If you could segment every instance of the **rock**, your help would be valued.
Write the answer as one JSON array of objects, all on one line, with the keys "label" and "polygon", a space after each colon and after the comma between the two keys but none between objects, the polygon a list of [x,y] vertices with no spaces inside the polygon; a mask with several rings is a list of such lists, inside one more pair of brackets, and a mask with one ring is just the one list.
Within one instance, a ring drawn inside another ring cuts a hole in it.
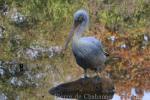
[{"label": "rock", "polygon": [[9,7],[6,3],[6,0],[0,8],[0,11],[2,15],[6,16],[8,13]]},{"label": "rock", "polygon": [[22,88],[32,87],[36,87],[40,85],[39,84],[36,78],[35,79],[35,75],[30,72],[27,71],[25,74],[19,77],[14,77],[10,78],[10,81],[9,82],[12,86]]},{"label": "rock", "polygon": [[112,36],[108,38],[109,41],[110,39],[113,44],[116,40],[116,37],[114,36]]},{"label": "rock", "polygon": [[18,25],[19,24],[21,24],[25,22],[26,21],[26,17],[19,12],[18,12],[16,8],[15,9],[14,7],[13,12],[11,16],[11,21]]},{"label": "rock", "polygon": [[32,73],[34,72],[28,71],[27,70],[21,78],[24,83],[24,87],[38,87],[39,85],[38,81],[39,82],[38,78],[37,80],[35,76],[37,75]]},{"label": "rock", "polygon": [[38,83],[40,79],[44,77],[47,74],[41,73],[35,73],[28,69],[28,66],[31,66],[23,63],[18,62],[14,60],[15,61],[0,61],[0,78],[7,80],[9,80],[6,82],[10,82],[8,83],[12,85],[12,86],[21,88],[24,87],[35,87],[39,86],[39,83]]},{"label": "rock", "polygon": [[24,52],[26,52],[24,54],[26,55],[24,55],[26,59],[35,60],[39,59],[43,57],[46,57],[51,58],[56,55],[61,53],[62,47],[56,46],[52,46],[48,48],[46,48],[38,46],[31,46],[30,48],[26,48]]},{"label": "rock", "polygon": [[26,55],[25,59],[26,57],[28,59],[29,57],[30,60],[34,60],[38,59],[42,56],[40,51],[37,50],[32,48],[27,48],[25,53]]},{"label": "rock", "polygon": [[5,75],[5,72],[3,68],[2,69],[0,65],[0,77]]},{"label": "rock", "polygon": [[23,83],[20,79],[19,81],[17,77],[12,77],[11,81],[10,79],[10,84],[16,87],[23,87]]},{"label": "rock", "polygon": [[3,66],[0,64],[0,78],[4,79],[9,76],[8,70]]},{"label": "rock", "polygon": [[4,93],[0,93],[0,100],[8,100],[8,98]]},{"label": "rock", "polygon": [[16,100],[20,100],[20,96],[18,96],[14,99]]},{"label": "rock", "polygon": [[144,35],[144,41],[149,41],[149,39],[147,35],[145,33]]},{"label": "rock", "polygon": [[53,46],[51,47],[46,50],[48,53],[48,57],[50,58],[56,55],[56,54],[60,54],[62,50],[62,47],[57,46]]},{"label": "rock", "polygon": [[1,71],[1,73],[6,75],[8,77],[14,76],[18,76],[23,75],[24,72],[28,70],[27,65],[23,63],[20,63],[16,61],[1,61],[0,67]]},{"label": "rock", "polygon": [[111,80],[107,78],[94,77],[90,78],[81,78],[75,81],[70,82],[61,84],[57,86],[50,89],[49,92],[52,95],[63,98],[77,99],[80,100],[105,100],[112,99],[113,96],[115,92],[114,89],[114,85],[112,81],[113,80]]},{"label": "rock", "polygon": [[25,64],[14,61],[7,63],[7,65],[9,72],[11,75],[12,76],[18,76],[23,75],[24,72],[28,70],[26,65]]},{"label": "rock", "polygon": [[5,30],[5,28],[1,26],[0,27],[0,43],[4,38],[4,34],[3,34]]},{"label": "rock", "polygon": [[148,34],[144,34],[142,43],[142,47],[143,49],[147,47],[148,46],[150,42],[149,43],[150,37]]},{"label": "rock", "polygon": [[120,48],[125,49],[127,48],[126,44],[122,44],[121,43]]},{"label": "rock", "polygon": [[38,79],[40,79],[46,76],[46,73],[37,73],[36,75],[35,73],[35,78]]}]

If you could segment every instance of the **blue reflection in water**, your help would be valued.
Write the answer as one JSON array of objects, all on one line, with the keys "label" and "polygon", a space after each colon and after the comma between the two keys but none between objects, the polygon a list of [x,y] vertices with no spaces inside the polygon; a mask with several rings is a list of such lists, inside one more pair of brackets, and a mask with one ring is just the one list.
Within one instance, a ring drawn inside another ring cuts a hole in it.
[{"label": "blue reflection in water", "polygon": [[[150,100],[150,92],[146,91],[144,91],[144,94],[141,99],[138,100]],[[132,88],[131,91],[131,96],[137,96],[139,95],[137,94],[135,88]],[[121,100],[121,96],[120,96],[116,94],[115,93],[112,100]],[[131,100],[131,97],[130,98],[129,100]]]},{"label": "blue reflection in water", "polygon": [[150,100],[150,92],[148,92],[144,91],[144,95],[142,99],[143,100]]}]

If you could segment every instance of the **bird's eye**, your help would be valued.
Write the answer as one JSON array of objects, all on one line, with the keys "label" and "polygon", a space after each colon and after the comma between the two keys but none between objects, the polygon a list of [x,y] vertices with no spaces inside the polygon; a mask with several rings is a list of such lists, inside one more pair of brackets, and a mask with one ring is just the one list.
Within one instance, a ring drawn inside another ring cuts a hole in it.
[{"label": "bird's eye", "polygon": [[79,22],[81,23],[84,19],[83,16],[79,16],[78,21]]}]

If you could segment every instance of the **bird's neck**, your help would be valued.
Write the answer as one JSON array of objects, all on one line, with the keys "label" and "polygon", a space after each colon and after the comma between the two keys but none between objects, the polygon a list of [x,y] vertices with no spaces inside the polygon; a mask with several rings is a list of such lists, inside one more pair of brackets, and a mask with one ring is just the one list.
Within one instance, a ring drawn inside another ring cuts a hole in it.
[{"label": "bird's neck", "polygon": [[78,40],[82,37],[86,27],[85,25],[80,25],[76,31],[74,37],[73,38],[74,40]]}]

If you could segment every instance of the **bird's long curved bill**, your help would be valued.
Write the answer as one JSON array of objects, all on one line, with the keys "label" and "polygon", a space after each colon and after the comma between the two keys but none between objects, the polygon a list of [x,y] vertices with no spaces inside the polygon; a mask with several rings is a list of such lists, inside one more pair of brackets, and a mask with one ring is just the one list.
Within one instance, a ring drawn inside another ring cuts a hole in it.
[{"label": "bird's long curved bill", "polygon": [[65,44],[65,48],[63,49],[67,49],[68,45],[71,40],[72,39],[75,28],[74,26],[73,26],[70,32]]}]

